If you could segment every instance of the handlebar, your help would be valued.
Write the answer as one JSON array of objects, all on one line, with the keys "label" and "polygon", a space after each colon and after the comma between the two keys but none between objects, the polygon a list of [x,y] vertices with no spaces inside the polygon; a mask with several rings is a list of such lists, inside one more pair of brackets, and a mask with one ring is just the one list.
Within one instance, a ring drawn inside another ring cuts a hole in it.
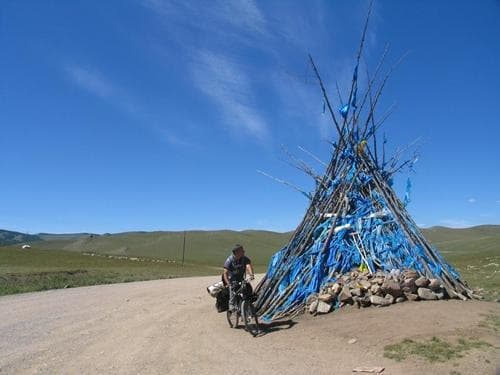
[{"label": "handlebar", "polygon": [[249,275],[245,277],[244,280],[240,281],[232,281],[231,284],[240,284],[240,285],[244,282],[248,283],[256,278],[255,277],[254,275]]}]

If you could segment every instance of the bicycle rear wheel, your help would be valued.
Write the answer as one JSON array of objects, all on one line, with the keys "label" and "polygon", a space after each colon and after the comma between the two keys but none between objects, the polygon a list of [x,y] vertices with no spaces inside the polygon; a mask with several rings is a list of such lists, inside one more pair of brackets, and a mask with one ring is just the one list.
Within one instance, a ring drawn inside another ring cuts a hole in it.
[{"label": "bicycle rear wheel", "polygon": [[242,314],[242,318],[245,325],[245,329],[251,334],[255,337],[260,331],[257,314],[256,315],[255,309],[253,305],[250,301],[242,301],[241,308]]}]

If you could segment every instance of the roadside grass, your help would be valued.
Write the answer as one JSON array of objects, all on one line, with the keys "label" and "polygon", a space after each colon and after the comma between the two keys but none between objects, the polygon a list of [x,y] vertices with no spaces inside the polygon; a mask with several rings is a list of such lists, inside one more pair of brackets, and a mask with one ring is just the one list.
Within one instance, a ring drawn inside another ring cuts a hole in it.
[{"label": "roadside grass", "polygon": [[492,330],[496,332],[500,332],[500,315],[498,315],[493,313],[491,314],[487,314],[483,315],[484,319],[479,323],[479,326],[485,328]]},{"label": "roadside grass", "polygon": [[399,362],[413,356],[422,358],[432,363],[437,362],[445,362],[453,359],[462,358],[465,353],[473,349],[489,348],[493,345],[481,340],[459,338],[457,344],[453,344],[433,336],[432,339],[426,341],[418,342],[408,339],[406,339],[399,343],[388,345],[384,347],[384,357],[392,359]]},{"label": "roadside grass", "polygon": [[193,276],[214,275],[218,274],[219,270],[207,266],[177,263],[145,258],[136,258],[136,260],[111,258],[100,256],[94,256],[59,250],[22,250],[17,247],[0,247],[0,295],[82,286],[170,278]]}]

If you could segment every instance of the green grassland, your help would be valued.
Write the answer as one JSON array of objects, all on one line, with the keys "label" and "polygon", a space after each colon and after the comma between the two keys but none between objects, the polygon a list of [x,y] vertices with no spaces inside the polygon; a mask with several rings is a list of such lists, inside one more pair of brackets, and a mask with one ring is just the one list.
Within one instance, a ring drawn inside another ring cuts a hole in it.
[{"label": "green grassland", "polygon": [[61,250],[42,250],[38,249],[22,250],[18,247],[7,246],[9,247],[0,247],[0,295],[63,288],[102,284],[201,275],[215,275],[219,271],[211,267],[197,265],[176,263],[145,258],[125,259],[110,258],[103,256],[95,256]]},{"label": "green grassland", "polygon": [[384,357],[393,359],[399,362],[406,360],[409,356],[420,357],[432,363],[437,362],[445,362],[454,359],[462,358],[464,354],[473,349],[490,348],[491,344],[481,340],[464,338],[464,337],[459,338],[457,344],[451,343],[433,336],[433,338],[422,342],[418,342],[408,339],[406,339],[399,343],[385,346],[384,349]]},{"label": "green grassland", "polygon": [[460,229],[453,229],[441,227],[436,227],[424,230],[425,235],[448,261],[459,271],[462,277],[471,287],[485,289],[481,293],[487,300],[495,300],[500,299],[500,226],[487,225],[470,228]]},{"label": "green grassland", "polygon": [[[20,245],[0,248],[0,294],[61,287],[172,277],[213,274],[218,273],[232,246],[237,242],[244,245],[258,272],[264,272],[271,255],[286,244],[292,234],[253,230],[243,231],[186,231],[185,267],[181,267],[184,232],[134,232],[99,235],[85,234],[63,235],[41,234],[39,241],[31,242],[32,250],[20,250]],[[483,288],[486,299],[498,299],[500,288],[500,226],[480,226],[466,229],[454,229],[439,227],[424,229],[424,234],[460,272],[463,278],[474,288]],[[139,256],[143,261],[129,260]],[[81,253],[95,253],[93,257]],[[101,255],[111,255],[115,258],[108,258]]]},{"label": "green grassland", "polygon": [[[182,261],[183,240],[184,232],[129,232],[109,235],[80,235],[74,238],[54,239],[32,243],[35,248],[44,249],[58,249],[77,252],[90,252],[133,257],[137,256]],[[291,234],[255,230],[239,231],[219,230],[221,231],[186,231],[186,242],[185,261],[189,263],[221,267],[234,244],[241,243],[246,249],[258,271],[264,271],[271,255],[285,245]]]}]

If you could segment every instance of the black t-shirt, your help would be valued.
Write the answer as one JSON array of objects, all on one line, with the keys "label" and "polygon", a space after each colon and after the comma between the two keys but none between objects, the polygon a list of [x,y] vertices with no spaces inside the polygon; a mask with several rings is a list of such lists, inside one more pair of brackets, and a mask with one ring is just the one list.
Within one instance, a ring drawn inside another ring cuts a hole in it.
[{"label": "black t-shirt", "polygon": [[223,267],[229,271],[229,281],[242,281],[246,270],[246,265],[251,264],[249,257],[244,256],[237,260],[235,256],[232,253],[226,260]]}]

